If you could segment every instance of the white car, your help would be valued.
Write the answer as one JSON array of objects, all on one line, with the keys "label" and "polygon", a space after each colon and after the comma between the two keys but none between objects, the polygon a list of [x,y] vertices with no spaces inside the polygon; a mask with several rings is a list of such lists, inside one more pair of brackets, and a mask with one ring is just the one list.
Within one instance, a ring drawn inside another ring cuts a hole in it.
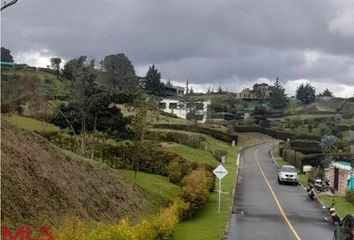
[{"label": "white car", "polygon": [[291,183],[298,184],[299,177],[297,168],[291,165],[283,165],[278,171],[278,183],[281,184],[286,182]]}]

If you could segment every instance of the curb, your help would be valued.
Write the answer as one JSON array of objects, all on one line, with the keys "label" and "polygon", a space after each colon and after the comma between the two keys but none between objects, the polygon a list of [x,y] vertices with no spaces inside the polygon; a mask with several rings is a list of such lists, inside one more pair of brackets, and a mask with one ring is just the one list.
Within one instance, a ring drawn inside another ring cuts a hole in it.
[{"label": "curb", "polygon": [[240,166],[242,162],[242,156],[241,158],[243,151],[244,151],[252,147],[264,144],[269,142],[263,141],[265,142],[262,142],[258,143],[243,147],[240,151],[240,161],[238,166],[237,167],[236,171],[236,175],[232,192],[232,197],[229,209],[229,214],[227,222],[225,228],[224,232],[224,236],[220,239],[227,239],[227,236],[229,231],[230,223],[232,215],[232,211],[235,201],[235,196],[236,188],[239,176],[239,172]]}]

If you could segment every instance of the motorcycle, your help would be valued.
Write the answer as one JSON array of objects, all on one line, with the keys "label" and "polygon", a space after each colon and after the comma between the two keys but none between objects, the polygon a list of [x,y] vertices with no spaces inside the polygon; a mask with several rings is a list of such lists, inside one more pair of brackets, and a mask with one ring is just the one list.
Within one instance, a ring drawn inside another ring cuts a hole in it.
[{"label": "motorcycle", "polygon": [[317,179],[314,184],[314,189],[317,194],[322,193],[320,192],[325,192],[329,191],[333,194],[335,193],[334,188],[331,187],[329,183],[329,180],[319,179]]},{"label": "motorcycle", "polygon": [[313,179],[309,178],[307,182],[306,190],[308,195],[311,200],[314,200],[315,198],[314,183]]}]

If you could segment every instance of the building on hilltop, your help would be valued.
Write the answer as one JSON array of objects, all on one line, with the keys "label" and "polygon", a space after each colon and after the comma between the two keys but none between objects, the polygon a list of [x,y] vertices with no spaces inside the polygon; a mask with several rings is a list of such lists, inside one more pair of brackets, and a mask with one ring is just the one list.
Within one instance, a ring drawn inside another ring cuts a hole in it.
[{"label": "building on hilltop", "polygon": [[[162,99],[159,104],[159,109],[167,113],[176,115],[179,118],[190,120],[192,120],[190,116],[190,113],[186,106],[186,104],[184,101],[183,97],[176,96],[174,97],[167,97]],[[202,122],[203,123],[207,121],[208,120],[210,105],[210,101],[196,101],[195,103],[195,107],[196,111],[194,116],[198,122]]]},{"label": "building on hilltop", "polygon": [[242,90],[242,92],[236,94],[237,98],[244,99],[256,99],[254,92],[250,89],[248,88],[244,88],[246,89]]},{"label": "building on hilltop", "polygon": [[250,88],[246,88],[242,90],[242,92],[236,94],[236,97],[240,99],[249,100],[260,100],[269,99],[271,95],[271,90],[268,84],[264,83],[260,83],[262,84],[255,84],[254,83],[252,91]]},{"label": "building on hilltop", "polygon": [[184,87],[169,85],[171,84],[166,84],[168,85],[164,85],[164,91],[166,96],[183,96],[184,94],[185,89]]}]

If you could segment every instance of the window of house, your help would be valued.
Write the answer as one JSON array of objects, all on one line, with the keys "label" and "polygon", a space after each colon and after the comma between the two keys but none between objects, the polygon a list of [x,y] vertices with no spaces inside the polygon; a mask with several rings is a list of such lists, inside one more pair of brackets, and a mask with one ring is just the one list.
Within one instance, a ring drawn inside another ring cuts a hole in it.
[{"label": "window of house", "polygon": [[161,103],[163,102],[159,103],[159,109],[165,109],[166,107],[166,103]]},{"label": "window of house", "polygon": [[169,106],[170,109],[177,109],[177,103],[170,103]]}]

